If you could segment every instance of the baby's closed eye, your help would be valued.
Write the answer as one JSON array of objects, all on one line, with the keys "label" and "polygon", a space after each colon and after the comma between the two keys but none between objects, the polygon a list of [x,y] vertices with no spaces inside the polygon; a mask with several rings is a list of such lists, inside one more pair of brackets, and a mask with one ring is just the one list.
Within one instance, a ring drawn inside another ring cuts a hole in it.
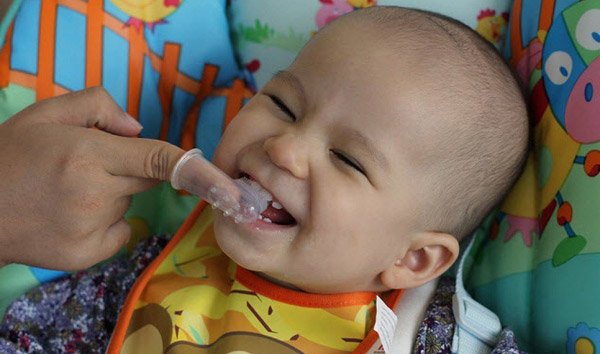
[{"label": "baby's closed eye", "polygon": [[332,149],[331,151],[333,155],[348,166],[363,174],[363,175],[367,175],[362,167],[357,161],[341,152]]},{"label": "baby's closed eye", "polygon": [[296,121],[296,116],[279,97],[272,94],[268,94],[267,96],[269,97],[273,104],[275,104],[277,107],[279,109],[284,113],[290,117],[293,121]]}]

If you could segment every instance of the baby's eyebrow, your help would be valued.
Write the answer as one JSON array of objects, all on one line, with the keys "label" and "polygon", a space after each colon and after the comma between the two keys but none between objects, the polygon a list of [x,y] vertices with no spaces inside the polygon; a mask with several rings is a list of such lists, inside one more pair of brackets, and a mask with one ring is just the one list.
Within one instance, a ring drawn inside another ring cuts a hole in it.
[{"label": "baby's eyebrow", "polygon": [[389,163],[385,155],[379,150],[375,146],[372,140],[371,140],[359,131],[353,128],[349,127],[340,127],[341,133],[346,136],[347,136],[355,143],[361,146],[366,150],[368,154],[378,166],[387,172],[389,172]]},{"label": "baby's eyebrow", "polygon": [[302,102],[303,106],[306,106],[306,96],[304,88],[302,84],[298,78],[293,74],[285,70],[281,70],[274,74],[272,79],[278,79],[293,87],[293,88],[299,95]]}]

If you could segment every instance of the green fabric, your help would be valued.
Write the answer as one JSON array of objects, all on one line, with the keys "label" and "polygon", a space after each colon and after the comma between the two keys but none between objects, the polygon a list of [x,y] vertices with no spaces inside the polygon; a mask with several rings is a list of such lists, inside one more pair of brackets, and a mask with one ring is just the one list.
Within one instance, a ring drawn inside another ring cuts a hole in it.
[{"label": "green fabric", "polygon": [[549,353],[584,354],[600,353],[600,282],[597,277],[600,266],[600,219],[598,215],[600,196],[597,172],[600,164],[600,128],[598,124],[600,77],[600,0],[561,0],[554,2],[524,1],[515,3],[517,16],[511,19],[510,44],[506,46],[506,56],[515,67],[522,82],[528,84],[528,100],[532,110],[533,148],[521,177],[501,206],[492,224],[488,227],[468,281],[468,287],[476,300],[496,313],[504,326],[512,328],[521,349],[534,353]]},{"label": "green fabric", "polygon": [[3,316],[7,306],[23,293],[36,286],[39,285],[39,281],[32,273],[29,267],[17,264],[11,264],[4,267],[0,268],[0,279],[3,279],[0,283],[0,320]]},{"label": "green fabric", "polygon": [[0,89],[0,124],[26,107],[34,103],[35,101],[35,92],[25,87],[10,83],[7,87]]},{"label": "green fabric", "polygon": [[132,228],[132,235],[129,247],[131,249],[137,242],[152,235],[165,234],[171,234],[175,233],[200,200],[200,198],[195,196],[178,194],[166,181],[147,191],[133,196],[131,205],[125,216]]}]

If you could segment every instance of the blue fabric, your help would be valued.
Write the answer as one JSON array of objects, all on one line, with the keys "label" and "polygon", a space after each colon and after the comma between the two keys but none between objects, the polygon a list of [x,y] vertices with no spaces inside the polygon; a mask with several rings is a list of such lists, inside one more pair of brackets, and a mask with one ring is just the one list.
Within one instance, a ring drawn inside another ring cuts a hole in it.
[{"label": "blue fabric", "polygon": [[579,1],[575,0],[540,1],[516,1],[512,14],[521,14],[510,21],[510,50],[505,52],[510,63],[514,66],[527,93],[532,114],[533,148],[521,177],[500,207],[499,211],[487,229],[470,275],[466,283],[473,297],[498,315],[503,325],[511,327],[522,349],[536,353],[562,353],[569,354],[600,353],[600,307],[598,303],[600,284],[597,273],[600,266],[600,248],[598,208],[600,200],[597,175],[600,162],[600,127],[597,123],[600,106],[600,0]]},{"label": "blue fabric", "polygon": [[[240,107],[228,107],[230,94],[241,94],[227,89],[242,77],[229,36],[229,25],[226,13],[226,0],[181,1],[177,0],[150,2],[155,8],[138,11],[127,6],[132,2],[117,0],[104,0],[100,60],[101,84],[124,111],[128,111],[144,125],[141,137],[155,139],[163,137],[172,144],[180,145],[184,133],[193,135],[184,148],[200,147],[208,158],[212,156],[224,128],[226,108],[234,114]],[[52,83],[55,93],[85,89],[87,71],[99,68],[86,68],[88,13],[70,3],[50,2],[35,0],[17,0],[12,2],[7,15],[0,25],[0,40],[4,41],[9,25],[13,23],[9,69],[8,86],[0,88],[0,123],[40,98],[38,94],[38,62],[49,61],[53,63]],[[178,193],[167,184],[161,184],[153,189],[135,196],[126,217],[132,228],[132,244],[153,234],[175,232],[197,203],[199,198]],[[10,265],[0,269],[0,317],[6,305],[29,288],[64,275],[65,273],[17,265]],[[39,58],[42,5],[58,3],[56,7],[54,57]],[[251,97],[251,92],[242,85],[237,85],[245,99]],[[205,70],[214,71],[214,81],[206,82]],[[167,45],[176,59],[166,64]],[[161,84],[172,83],[166,90]],[[88,6],[88,2],[81,2],[81,6]],[[140,58],[141,68],[135,58]],[[168,124],[162,120],[168,117]]]}]

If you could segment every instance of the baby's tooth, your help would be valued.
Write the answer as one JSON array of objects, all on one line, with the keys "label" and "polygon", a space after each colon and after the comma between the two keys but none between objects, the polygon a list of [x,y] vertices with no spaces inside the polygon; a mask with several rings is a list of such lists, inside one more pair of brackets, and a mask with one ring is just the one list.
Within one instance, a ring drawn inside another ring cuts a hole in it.
[{"label": "baby's tooth", "polygon": [[264,216],[260,215],[257,217],[261,220],[263,220],[263,217]]},{"label": "baby's tooth", "polygon": [[273,201],[275,202],[272,202],[272,207],[279,210],[283,208],[282,205],[277,202]]},{"label": "baby's tooth", "polygon": [[264,221],[268,223],[272,223],[272,220],[268,218],[264,217],[266,218],[263,218]]}]

